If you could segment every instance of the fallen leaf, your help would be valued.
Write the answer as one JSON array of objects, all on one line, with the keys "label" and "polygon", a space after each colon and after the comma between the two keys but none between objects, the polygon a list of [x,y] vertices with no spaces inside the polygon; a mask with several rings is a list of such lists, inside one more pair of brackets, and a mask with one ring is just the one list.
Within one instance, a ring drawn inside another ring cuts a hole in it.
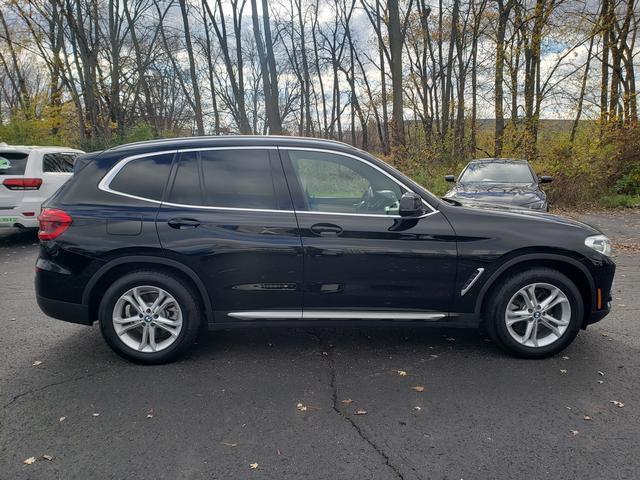
[{"label": "fallen leaf", "polygon": [[436,354],[431,354],[430,357],[436,359],[434,358],[438,358],[440,356]]},{"label": "fallen leaf", "polygon": [[22,462],[25,464],[30,465],[36,462],[36,458],[34,457],[29,457]]},{"label": "fallen leaf", "polygon": [[420,411],[423,409],[419,406],[415,406],[414,409],[418,411]]},{"label": "fallen leaf", "polygon": [[297,409],[300,411],[307,411],[308,407],[302,404],[303,403],[298,403],[297,405]]},{"label": "fallen leaf", "polygon": [[257,463],[251,463],[250,465],[249,463],[250,469],[258,469],[259,464]]},{"label": "fallen leaf", "polygon": [[146,417],[148,419],[150,419],[154,417],[154,413],[153,409],[151,409],[147,412]]},{"label": "fallen leaf", "polygon": [[603,332],[602,331],[601,336],[606,337],[608,337],[608,334]]},{"label": "fallen leaf", "polygon": [[593,418],[587,415],[586,415],[582,418],[586,421],[591,421],[592,419]]},{"label": "fallen leaf", "polygon": [[598,384],[603,384],[603,381],[602,380],[598,380]]},{"label": "fallen leaf", "polygon": [[403,370],[398,370],[395,372],[397,372],[399,376],[406,376],[407,374],[407,372]]},{"label": "fallen leaf", "polygon": [[609,402],[616,406],[620,408],[624,407],[624,403],[620,402],[620,401],[613,400]]},{"label": "fallen leaf", "polygon": [[417,392],[424,392],[425,388],[426,387],[419,385],[417,385],[411,388]]},{"label": "fallen leaf", "polygon": [[37,360],[33,362],[32,366],[36,367],[42,364],[43,362],[39,360]]},{"label": "fallen leaf", "polygon": [[234,443],[220,442],[224,445],[230,447],[234,447],[238,446],[238,443]]},{"label": "fallen leaf", "polygon": [[277,449],[277,455],[280,456],[282,455],[281,451],[279,450],[281,449]]},{"label": "fallen leaf", "polygon": [[367,413],[367,411],[363,409],[358,409],[357,411],[356,409],[355,415],[366,415]]},{"label": "fallen leaf", "polygon": [[596,372],[601,376],[604,376],[605,375],[604,372],[600,371]]},{"label": "fallen leaf", "polygon": [[344,404],[348,405],[352,403],[354,401],[351,399],[345,399],[341,400],[341,403]]},{"label": "fallen leaf", "polygon": [[59,422],[63,422],[66,418],[66,416],[63,416],[59,418]]},{"label": "fallen leaf", "polygon": [[565,356],[563,356],[562,359],[567,360],[571,357]]},{"label": "fallen leaf", "polygon": [[93,417],[97,417],[101,414],[96,412],[92,414]]},{"label": "fallen leaf", "polygon": [[567,370],[565,369],[560,369],[560,373],[562,374],[566,374],[567,372]]},{"label": "fallen leaf", "polygon": [[53,460],[53,456],[47,454],[43,454],[42,457],[42,459],[49,461],[52,461]]},{"label": "fallen leaf", "polygon": [[579,431],[577,430],[570,430],[570,433],[574,436],[578,435],[579,433]]}]

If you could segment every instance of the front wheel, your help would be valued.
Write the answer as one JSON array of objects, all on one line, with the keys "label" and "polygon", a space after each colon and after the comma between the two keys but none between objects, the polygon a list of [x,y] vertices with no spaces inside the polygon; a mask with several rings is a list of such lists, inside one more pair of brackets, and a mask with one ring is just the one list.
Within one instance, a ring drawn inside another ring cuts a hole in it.
[{"label": "front wheel", "polygon": [[201,315],[198,303],[190,289],[174,276],[158,271],[134,271],[115,281],[106,291],[99,307],[99,316],[101,331],[106,341],[115,352],[128,359],[139,363],[154,364],[165,363],[173,360],[186,351],[194,342],[199,328]]},{"label": "front wheel", "polygon": [[506,278],[497,288],[489,299],[486,322],[487,329],[494,341],[506,351],[516,356],[526,358],[546,358],[559,352],[571,343],[578,333],[582,324],[584,308],[581,294],[573,282],[561,272],[546,268],[536,268]]}]

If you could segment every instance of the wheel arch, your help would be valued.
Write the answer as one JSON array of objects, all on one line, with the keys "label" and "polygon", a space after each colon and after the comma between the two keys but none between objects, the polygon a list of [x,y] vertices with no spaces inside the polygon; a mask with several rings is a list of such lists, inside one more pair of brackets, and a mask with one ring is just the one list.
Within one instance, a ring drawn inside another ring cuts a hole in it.
[{"label": "wheel arch", "polygon": [[114,279],[131,271],[147,268],[163,271],[178,276],[193,288],[197,295],[197,299],[202,307],[207,323],[213,323],[213,311],[210,298],[204,284],[197,274],[190,268],[174,260],[153,256],[125,256],[110,261],[101,267],[89,280],[83,292],[82,303],[88,306],[89,314],[92,321],[97,318],[100,297],[100,293],[105,291],[107,287]]},{"label": "wheel arch", "polygon": [[564,274],[575,284],[583,298],[584,308],[584,321],[589,318],[593,308],[595,284],[591,275],[587,268],[577,260],[571,257],[558,254],[533,253],[516,257],[506,262],[495,271],[483,285],[477,297],[475,311],[479,313],[482,322],[484,319],[484,310],[491,293],[504,277],[528,267],[545,267],[554,269]]}]

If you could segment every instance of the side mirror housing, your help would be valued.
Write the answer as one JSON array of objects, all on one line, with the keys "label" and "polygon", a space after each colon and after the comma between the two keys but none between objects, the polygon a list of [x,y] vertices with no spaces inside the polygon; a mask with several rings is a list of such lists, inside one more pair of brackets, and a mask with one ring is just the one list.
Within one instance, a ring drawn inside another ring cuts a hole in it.
[{"label": "side mirror housing", "polygon": [[453,175],[445,175],[445,177],[444,177],[447,182],[455,182],[455,176]]},{"label": "side mirror housing", "polygon": [[400,200],[399,211],[400,216],[405,217],[411,217],[420,215],[423,211],[423,207],[422,198],[414,192],[407,192],[402,196]]},{"label": "side mirror housing", "polygon": [[553,181],[553,177],[552,176],[548,176],[544,175],[546,176],[541,176],[539,177],[539,181],[541,184],[550,183]]}]

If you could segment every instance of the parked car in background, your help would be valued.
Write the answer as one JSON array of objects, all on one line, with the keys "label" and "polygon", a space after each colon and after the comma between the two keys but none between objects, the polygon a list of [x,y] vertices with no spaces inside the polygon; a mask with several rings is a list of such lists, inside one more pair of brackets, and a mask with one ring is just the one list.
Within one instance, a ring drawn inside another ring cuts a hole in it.
[{"label": "parked car in background", "polygon": [[444,178],[449,182],[456,182],[455,186],[446,193],[445,197],[465,203],[470,202],[504,205],[512,207],[522,207],[539,211],[548,211],[549,207],[546,195],[539,185],[552,182],[552,177],[548,176],[538,177],[526,160],[489,158],[474,160],[468,163],[459,176],[457,182],[454,175],[448,175]]},{"label": "parked car in background", "polygon": [[40,212],[42,203],[59,189],[72,176],[74,160],[83,151],[62,147],[12,146],[0,143],[0,227],[13,227],[38,228],[37,218]]},{"label": "parked car in background", "polygon": [[506,209],[471,208],[440,199],[382,161],[352,146],[331,141],[290,137],[253,137],[233,136],[160,140],[121,146],[77,160],[83,167],[45,204],[40,219],[40,251],[36,266],[36,296],[42,311],[53,317],[90,326],[98,319],[104,339],[120,355],[142,363],[159,363],[171,360],[190,348],[202,326],[211,329],[260,326],[363,325],[483,327],[504,350],[521,357],[542,358],[561,351],[582,329],[609,313],[614,268],[609,240],[596,229],[576,221],[543,213],[535,215]]}]

